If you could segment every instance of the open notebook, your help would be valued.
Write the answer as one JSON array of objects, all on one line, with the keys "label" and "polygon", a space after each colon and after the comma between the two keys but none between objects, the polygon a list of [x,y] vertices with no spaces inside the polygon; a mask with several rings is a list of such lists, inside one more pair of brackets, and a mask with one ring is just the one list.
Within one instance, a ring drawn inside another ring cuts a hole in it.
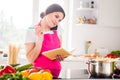
[{"label": "open notebook", "polygon": [[67,57],[73,54],[71,54],[71,53],[62,48],[58,48],[56,49],[44,52],[43,51],[43,55],[47,57],[52,60],[56,59],[56,55],[61,55],[66,58]]}]

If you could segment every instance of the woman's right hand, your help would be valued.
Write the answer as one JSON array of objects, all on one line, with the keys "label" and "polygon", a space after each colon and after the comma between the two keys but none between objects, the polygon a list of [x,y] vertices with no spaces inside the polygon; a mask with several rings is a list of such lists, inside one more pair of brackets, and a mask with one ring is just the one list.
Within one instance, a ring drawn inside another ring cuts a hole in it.
[{"label": "woman's right hand", "polygon": [[56,59],[60,61],[63,61],[64,59],[65,58],[61,55],[56,55]]},{"label": "woman's right hand", "polygon": [[39,38],[43,39],[43,30],[41,26],[35,25],[35,33],[38,37]]}]

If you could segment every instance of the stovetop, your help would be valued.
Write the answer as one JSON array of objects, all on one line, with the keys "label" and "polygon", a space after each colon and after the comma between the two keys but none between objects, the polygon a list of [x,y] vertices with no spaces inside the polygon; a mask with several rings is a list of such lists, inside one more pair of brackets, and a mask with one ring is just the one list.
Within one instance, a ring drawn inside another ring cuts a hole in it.
[{"label": "stovetop", "polygon": [[113,75],[108,77],[102,76],[98,77],[90,75],[89,75],[88,79],[120,79],[120,76],[119,76],[115,74],[113,74]]},{"label": "stovetop", "polygon": [[55,79],[52,80],[77,80],[90,79],[97,79],[95,80],[100,79],[112,79],[110,80],[115,79],[120,79],[120,77],[119,77],[115,75],[108,77],[101,77],[103,76],[99,77],[92,76],[88,74],[89,75],[85,78],[86,77],[82,78],[67,78]]},{"label": "stovetop", "polygon": [[[103,75],[99,75],[99,77],[98,77],[91,75],[90,74],[87,70],[88,69],[82,69],[80,70],[79,70],[75,71],[77,70],[71,71],[71,73],[69,72],[68,74],[67,72],[66,78],[56,79],[59,80],[73,80],[86,79],[120,79],[120,76],[118,76],[114,74],[112,76],[106,77]],[[55,78],[54,80],[56,80]]]}]

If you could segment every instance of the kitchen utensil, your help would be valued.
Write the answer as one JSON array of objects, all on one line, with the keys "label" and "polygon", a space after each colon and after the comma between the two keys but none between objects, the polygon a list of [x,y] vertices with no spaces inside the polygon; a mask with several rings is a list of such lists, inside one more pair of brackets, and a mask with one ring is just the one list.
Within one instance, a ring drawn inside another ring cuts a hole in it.
[{"label": "kitchen utensil", "polygon": [[88,71],[90,75],[97,77],[109,77],[113,75],[114,71],[114,68],[115,64],[114,66],[115,62],[110,62],[96,61],[91,61],[93,60],[90,61],[86,64],[88,64]]},{"label": "kitchen utensil", "polygon": [[120,71],[120,58],[118,58],[118,60],[116,62],[115,68],[119,69]]}]

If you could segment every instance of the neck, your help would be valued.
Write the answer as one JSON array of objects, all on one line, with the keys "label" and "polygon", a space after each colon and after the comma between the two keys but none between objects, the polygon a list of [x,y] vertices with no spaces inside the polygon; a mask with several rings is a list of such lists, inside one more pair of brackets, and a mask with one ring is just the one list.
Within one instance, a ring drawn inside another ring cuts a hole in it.
[{"label": "neck", "polygon": [[41,21],[41,27],[43,27],[43,31],[46,32],[50,30],[49,26],[46,24],[45,18],[44,17]]}]

